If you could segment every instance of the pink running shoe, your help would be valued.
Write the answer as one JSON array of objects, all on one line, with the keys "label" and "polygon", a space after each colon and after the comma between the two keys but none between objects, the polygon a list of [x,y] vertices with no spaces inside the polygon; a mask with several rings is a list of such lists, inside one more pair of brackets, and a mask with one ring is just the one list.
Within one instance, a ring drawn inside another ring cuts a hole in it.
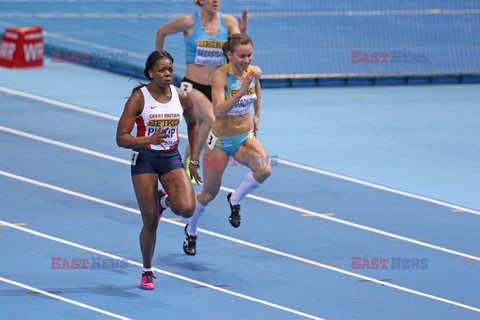
[{"label": "pink running shoe", "polygon": [[147,290],[153,290],[155,289],[154,278],[157,278],[153,275],[155,274],[151,271],[147,271],[142,273],[140,288]]},{"label": "pink running shoe", "polygon": [[164,190],[158,190],[158,204],[159,208],[158,213],[158,220],[160,220],[162,218],[163,212],[166,208],[163,208],[160,203],[160,199],[167,194],[166,193]]}]

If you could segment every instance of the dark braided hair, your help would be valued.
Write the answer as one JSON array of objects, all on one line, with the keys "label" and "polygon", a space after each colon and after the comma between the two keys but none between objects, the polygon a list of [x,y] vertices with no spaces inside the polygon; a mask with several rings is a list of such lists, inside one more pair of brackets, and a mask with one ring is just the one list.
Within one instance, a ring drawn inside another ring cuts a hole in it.
[{"label": "dark braided hair", "polygon": [[[172,64],[174,63],[174,60],[172,56],[167,51],[163,50],[159,51],[153,51],[148,57],[145,66],[144,70],[144,74],[147,79],[151,80],[151,78],[148,71],[152,70],[155,64],[158,60],[166,58],[170,60],[171,60]],[[140,81],[140,85],[139,85],[132,90],[132,94],[136,91],[147,84],[141,82]]]},{"label": "dark braided hair", "polygon": [[251,38],[248,35],[244,34],[236,33],[238,34],[233,34],[229,36],[227,41],[223,44],[222,49],[223,53],[227,60],[227,64],[229,61],[229,59],[227,54],[228,52],[233,53],[234,49],[237,45],[243,45],[252,44],[253,47],[253,42]]}]

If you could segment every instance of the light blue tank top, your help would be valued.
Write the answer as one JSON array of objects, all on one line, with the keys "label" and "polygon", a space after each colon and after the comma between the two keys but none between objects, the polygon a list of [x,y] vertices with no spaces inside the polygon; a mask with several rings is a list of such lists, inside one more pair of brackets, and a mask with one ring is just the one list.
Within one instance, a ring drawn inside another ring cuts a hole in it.
[{"label": "light blue tank top", "polygon": [[206,34],[203,29],[200,18],[200,12],[196,12],[194,15],[195,22],[194,23],[194,31],[190,36],[184,39],[185,45],[186,63],[193,63],[201,65],[209,65],[220,66],[224,64],[225,60],[222,49],[222,45],[228,38],[228,32],[224,20],[223,15],[220,11],[218,14],[220,21],[220,27],[218,33],[213,37]]},{"label": "light blue tank top", "polygon": [[[253,105],[253,103],[257,100],[257,96],[255,90],[256,79],[254,78],[252,81],[246,94],[240,98],[240,99],[235,105],[226,115],[235,116],[242,115],[248,113]],[[240,88],[241,84],[229,71],[229,65],[225,64],[223,67],[227,75],[227,80],[228,82],[225,93],[226,97],[226,100],[230,99]],[[248,67],[246,71],[249,72],[252,70]]]}]

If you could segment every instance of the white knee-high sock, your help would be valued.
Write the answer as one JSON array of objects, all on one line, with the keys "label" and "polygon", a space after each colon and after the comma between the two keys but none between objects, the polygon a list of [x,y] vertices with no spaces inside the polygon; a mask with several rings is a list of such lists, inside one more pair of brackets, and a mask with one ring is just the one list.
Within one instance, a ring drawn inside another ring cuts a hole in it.
[{"label": "white knee-high sock", "polygon": [[248,194],[262,184],[257,181],[256,181],[251,170],[244,177],[242,181],[235,191],[233,193],[230,199],[231,204],[233,205],[237,204]]},{"label": "white knee-high sock", "polygon": [[202,205],[196,198],[196,205],[195,209],[194,214],[189,220],[188,224],[187,231],[189,235],[197,235],[197,232],[199,221],[205,210],[206,206]]}]

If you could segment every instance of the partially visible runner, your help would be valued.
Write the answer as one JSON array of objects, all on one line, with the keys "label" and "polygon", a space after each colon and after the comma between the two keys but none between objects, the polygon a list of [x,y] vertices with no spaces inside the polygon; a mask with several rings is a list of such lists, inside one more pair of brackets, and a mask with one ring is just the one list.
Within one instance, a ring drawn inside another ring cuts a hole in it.
[{"label": "partially visible runner", "polygon": [[[186,60],[186,73],[180,85],[180,89],[191,93],[199,127],[199,148],[197,152],[201,153],[207,136],[215,119],[213,112],[211,93],[211,87],[212,75],[217,68],[225,63],[222,51],[222,46],[230,34],[246,33],[248,13],[245,9],[238,21],[232,16],[220,12],[221,0],[195,0],[194,2],[202,8],[193,14],[180,16],[180,17],[163,25],[158,29],[156,37],[156,49],[161,51],[164,47],[164,42],[167,35],[183,32],[184,36]],[[187,164],[192,150],[187,146],[185,152],[185,157]]]}]

